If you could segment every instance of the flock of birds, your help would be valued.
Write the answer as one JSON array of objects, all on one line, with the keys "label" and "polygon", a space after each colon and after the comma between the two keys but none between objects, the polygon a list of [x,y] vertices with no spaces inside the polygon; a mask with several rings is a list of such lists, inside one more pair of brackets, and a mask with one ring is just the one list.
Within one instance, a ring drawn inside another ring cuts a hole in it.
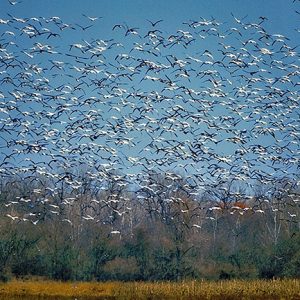
[{"label": "flock of birds", "polygon": [[[93,205],[106,205],[119,215],[130,209],[126,205],[119,209],[117,203],[125,200],[117,191],[121,190],[131,192],[141,201],[158,195],[159,190],[180,190],[195,199],[205,191],[221,186],[230,181],[247,187],[245,194],[234,193],[236,200],[244,200],[256,181],[268,185],[276,178],[299,178],[300,145],[299,116],[299,76],[300,72],[298,47],[285,35],[267,32],[267,17],[261,17],[254,23],[233,15],[230,22],[222,23],[213,18],[188,21],[172,32],[164,31],[164,20],[145,20],[143,27],[132,27],[125,23],[114,24],[103,37],[97,36],[96,28],[101,25],[102,18],[83,15],[77,23],[71,24],[56,16],[22,18],[9,14],[0,20],[0,159],[0,176],[6,184],[22,179],[37,185],[31,195],[20,195],[5,205],[11,207],[26,203],[33,210],[37,201],[47,204],[52,214],[59,214],[60,206],[76,203],[76,197],[57,197],[63,186],[73,195],[85,188],[87,177],[95,183],[91,188],[105,192],[113,186],[109,199],[92,198]],[[86,220],[95,220],[90,211],[81,217]],[[40,220],[31,212],[31,221],[35,224]],[[39,185],[46,177],[48,181],[42,190]],[[8,217],[14,220],[21,218],[9,212]]]}]

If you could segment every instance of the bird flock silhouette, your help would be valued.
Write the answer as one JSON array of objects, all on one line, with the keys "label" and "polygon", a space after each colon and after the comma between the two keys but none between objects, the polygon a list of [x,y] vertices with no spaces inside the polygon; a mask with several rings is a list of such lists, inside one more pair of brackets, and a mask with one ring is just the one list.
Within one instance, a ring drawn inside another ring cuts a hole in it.
[{"label": "bird flock silhouette", "polygon": [[[59,214],[59,206],[72,205],[76,199],[70,197],[54,203],[51,199],[63,184],[71,191],[82,190],[84,183],[79,170],[87,170],[85,174],[96,182],[100,191],[108,188],[107,182],[112,182],[118,188],[134,192],[138,200],[153,197],[162,189],[181,189],[194,200],[204,191],[215,188],[225,182],[233,181],[250,188],[243,194],[234,193],[240,200],[245,198],[256,181],[269,185],[276,178],[298,178],[300,153],[299,144],[299,57],[298,48],[288,36],[267,31],[267,17],[261,17],[255,22],[232,15],[231,21],[223,22],[212,18],[186,21],[171,32],[164,30],[165,20],[145,20],[143,27],[135,27],[122,22],[107,29],[107,36],[98,37],[94,29],[101,24],[103,18],[83,15],[72,25],[58,16],[21,18],[8,13],[6,18],[0,19],[0,87],[0,176],[8,182],[18,178],[36,181],[47,178],[51,181],[43,190],[36,188],[33,192],[36,200],[45,203],[53,215]],[[108,199],[91,199],[93,205],[107,205],[120,216],[131,208],[125,206],[120,210],[113,203],[126,201],[116,193]],[[34,206],[33,196],[27,195],[5,204],[11,206],[27,203],[29,208]],[[153,182],[153,173],[163,174],[166,179],[164,185]],[[33,225],[40,221],[31,211],[24,220],[31,218]],[[81,217],[85,220],[98,219],[90,212]],[[6,215],[14,221],[21,218],[12,214]],[[177,183],[182,179],[186,180],[182,187]],[[218,210],[221,206],[213,206],[210,210]],[[173,200],[166,196],[165,201]]]}]

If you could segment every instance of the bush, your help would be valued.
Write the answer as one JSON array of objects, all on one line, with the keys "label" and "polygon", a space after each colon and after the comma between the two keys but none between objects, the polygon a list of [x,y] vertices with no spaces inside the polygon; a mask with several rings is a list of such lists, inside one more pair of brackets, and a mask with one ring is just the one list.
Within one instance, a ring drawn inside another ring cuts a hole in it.
[{"label": "bush", "polygon": [[7,267],[5,268],[1,268],[0,271],[0,282],[4,282],[3,283],[10,281],[12,278],[12,274],[9,268]]},{"label": "bush", "polygon": [[125,258],[117,257],[111,261],[107,262],[104,267],[103,270],[107,275],[107,277],[111,280],[120,280],[125,281],[134,280],[138,280],[139,272],[139,268],[135,259],[135,258],[131,257],[129,258]]}]

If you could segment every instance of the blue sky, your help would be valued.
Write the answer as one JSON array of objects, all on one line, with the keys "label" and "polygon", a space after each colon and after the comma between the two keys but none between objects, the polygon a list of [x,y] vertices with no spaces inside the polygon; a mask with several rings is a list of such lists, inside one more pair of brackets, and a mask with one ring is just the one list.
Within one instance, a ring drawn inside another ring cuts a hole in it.
[{"label": "blue sky", "polygon": [[[254,30],[244,36],[237,34],[234,28],[240,26],[240,22],[257,24],[266,18],[262,25],[269,34],[282,34],[288,38],[288,44],[292,47],[298,46],[299,36],[298,26],[299,22],[299,4],[290,0],[262,1],[244,1],[240,0],[220,1],[189,1],[95,1],[87,0],[83,1],[67,0],[17,0],[15,5],[11,5],[8,0],[0,0],[0,18],[4,20],[11,16],[18,18],[44,17],[46,20],[54,16],[60,17],[62,21],[74,25],[77,30],[57,31],[61,36],[55,38],[43,36],[32,39],[17,35],[10,39],[25,49],[16,54],[31,63],[48,68],[46,74],[51,80],[51,86],[62,84],[74,86],[79,83],[60,72],[59,77],[55,76],[56,68],[50,70],[49,59],[53,59],[57,57],[37,53],[34,58],[28,58],[28,53],[36,41],[46,44],[53,44],[56,51],[66,53],[71,52],[81,56],[80,50],[70,46],[79,43],[87,45],[94,39],[108,40],[113,37],[116,41],[120,39],[124,45],[105,52],[106,59],[110,64],[117,65],[116,58],[119,53],[127,53],[135,43],[141,43],[140,39],[130,35],[124,37],[124,31],[117,29],[112,31],[113,25],[120,24],[136,28],[143,35],[152,28],[148,20],[154,21],[163,20],[156,28],[163,31],[166,38],[180,30],[193,30],[183,23],[195,21],[215,19],[219,23],[223,33],[231,30],[226,41],[239,49],[242,43],[251,38]],[[189,55],[203,59],[203,52],[208,57],[210,50],[216,60],[224,58],[218,51],[223,48],[218,44],[222,39],[207,37],[205,41],[200,39],[195,43],[186,48],[177,45],[170,49],[161,49],[161,56],[157,58],[134,51],[129,53],[136,58],[152,59],[158,63],[169,63],[164,55],[170,53],[182,59],[186,60]],[[212,83],[205,79],[193,78],[187,80],[176,76],[184,75],[164,71],[162,77],[165,81],[167,75],[177,80],[184,86],[198,90],[211,88]],[[120,113],[118,109],[119,97],[113,97],[110,106],[99,106],[104,109],[105,119],[116,125],[122,117],[128,117],[131,112],[126,109]],[[141,88],[145,92],[150,93],[160,89],[163,84],[138,78],[134,83],[124,77],[124,86],[128,93],[135,89]],[[123,158],[130,155],[134,157],[139,156],[141,145],[145,146],[149,141],[143,131],[131,133],[128,137],[137,139],[141,142],[138,147],[129,150],[127,145],[118,145],[119,151]],[[277,69],[272,69],[271,63],[273,59],[281,60],[282,53],[272,56],[263,56],[263,64],[267,65],[266,70],[261,71],[262,75],[269,79],[280,76],[284,73]],[[224,90],[234,94],[230,88],[242,88],[247,80],[246,76],[234,78],[219,67],[220,70],[218,76],[229,77]],[[150,118],[161,118],[165,111],[171,112],[174,106],[172,101],[157,104],[158,112],[151,112],[146,116]],[[164,133],[166,143],[161,145],[166,146],[168,139],[174,139],[172,146],[178,146],[177,140],[182,141],[189,138],[193,143],[193,132],[191,131],[185,136],[177,136],[173,133]],[[64,59],[75,64],[68,69],[69,75],[81,75],[73,67],[83,67],[79,59],[70,59],[63,55],[57,55],[58,60]],[[237,148],[236,144],[229,145],[225,143],[220,148],[212,150],[224,156],[234,154]],[[42,105],[34,102],[24,102],[22,109],[32,112],[45,109]],[[81,138],[75,133],[71,133],[73,148],[78,142],[84,145],[89,142],[89,138]],[[31,144],[35,138],[43,142],[43,131],[46,127],[40,127],[37,134],[28,134]],[[224,114],[230,113],[230,109],[220,106],[213,111],[214,117],[219,118]],[[271,145],[274,141],[272,136],[268,135],[260,137],[259,142],[263,145]],[[255,56],[262,56],[259,50],[247,43],[247,49]],[[298,56],[284,59],[286,64],[298,64]],[[0,29],[1,41],[10,38],[1,26]],[[51,129],[60,130],[68,125],[50,124]],[[114,146],[115,138],[97,141]],[[218,139],[231,138],[231,135],[222,133],[216,133]],[[247,103],[247,97],[236,95],[241,105]],[[198,132],[204,130],[214,133],[211,129],[200,123]],[[93,131],[93,124],[88,122],[85,129],[88,134]],[[82,26],[94,25],[89,30],[79,30],[78,23]],[[93,23],[82,15],[93,17],[101,17]],[[188,108],[192,113],[196,113],[198,109],[189,103]],[[276,121],[277,115],[273,117],[264,116],[267,122]],[[163,93],[171,98],[177,94],[170,90]],[[89,74],[89,80],[96,80],[101,75]],[[33,122],[30,126],[39,125],[38,114],[36,120],[29,119]],[[82,112],[88,113],[90,108],[94,107],[82,106]],[[241,122],[235,129],[242,130],[246,123]],[[21,22],[14,21],[19,31],[23,26]],[[83,97],[96,96],[95,92],[90,91]],[[250,87],[263,88],[263,84],[255,83]],[[283,83],[277,83],[284,90],[289,87]],[[80,112],[76,112],[71,117],[81,118]],[[117,62],[131,68],[131,61],[128,66],[123,60]],[[279,50],[280,45],[275,44],[269,47]],[[288,126],[288,114],[282,123]],[[170,156],[170,166],[178,165],[178,161],[173,163]],[[257,162],[258,168],[268,169],[261,166],[264,162]],[[106,70],[113,72],[116,68],[108,66]],[[124,97],[123,100],[130,101],[134,104],[134,99]],[[214,142],[207,142],[208,147],[215,147]],[[176,104],[185,105],[181,97]],[[140,76],[156,76],[150,72]],[[49,151],[56,151],[55,146],[51,145]],[[54,26],[50,21],[42,26]],[[167,128],[171,125],[167,122],[162,124]],[[104,149],[105,157],[111,153]],[[15,73],[14,69],[8,68],[8,72]],[[64,114],[59,120],[65,123]],[[296,151],[298,146],[291,145],[292,149]],[[116,121],[108,120],[112,117],[117,117]],[[286,135],[284,131],[282,136],[278,134],[279,139]],[[277,108],[269,112],[277,113]],[[6,29],[15,30],[9,25]],[[295,117],[293,110],[289,115]],[[44,159],[36,155],[37,160]],[[81,91],[73,94],[79,96]],[[194,61],[189,65],[196,66]],[[133,117],[137,117],[137,113],[133,113]],[[139,127],[144,124],[140,120]],[[160,139],[160,135],[152,137]],[[100,69],[100,74],[106,71]],[[103,91],[108,94],[113,91]],[[109,128],[106,123],[104,129]],[[190,158],[185,161],[191,163]],[[164,155],[158,152],[159,157]],[[263,89],[260,94],[265,94]],[[16,112],[10,112],[12,116]],[[183,158],[185,154],[180,152]],[[205,173],[205,169],[199,169]],[[51,108],[50,113],[55,110]],[[250,132],[251,128],[246,128]],[[283,145],[282,141],[278,144]]]},{"label": "blue sky", "polygon": [[257,0],[250,1],[238,0],[226,0],[222,1],[216,0],[205,1],[201,0],[167,0],[163,1],[135,0],[102,0],[98,1],[94,0],[65,0],[61,1],[57,0],[21,0],[15,5],[11,6],[7,0],[2,0],[0,4],[1,16],[5,17],[6,12],[25,17],[34,16],[52,16],[56,15],[70,21],[76,20],[81,13],[93,16],[103,16],[101,27],[111,23],[126,21],[134,26],[138,25],[141,21],[148,18],[153,20],[164,19],[167,26],[171,28],[175,26],[177,27],[179,23],[190,19],[207,18],[213,17],[221,21],[225,22],[232,19],[231,13],[240,18],[248,15],[250,20],[254,20],[261,16],[266,16],[269,20],[269,25],[274,31],[279,31],[285,34],[293,35],[293,30],[298,26],[299,16],[295,12],[299,6],[296,1],[294,4],[292,0],[267,0],[263,1]]}]

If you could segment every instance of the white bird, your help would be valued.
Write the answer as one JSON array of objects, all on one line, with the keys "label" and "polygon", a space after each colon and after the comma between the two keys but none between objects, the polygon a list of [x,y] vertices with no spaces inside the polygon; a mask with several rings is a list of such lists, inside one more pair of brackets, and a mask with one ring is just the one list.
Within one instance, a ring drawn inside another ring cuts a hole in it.
[{"label": "white bird", "polygon": [[35,221],[31,221],[33,225],[37,225],[37,224],[39,221],[39,219]]},{"label": "white bird", "polygon": [[83,16],[87,18],[91,21],[95,21],[100,18],[102,17],[94,17],[88,16],[84,14],[82,14]]},{"label": "white bird", "polygon": [[14,221],[14,220],[18,219],[18,216],[13,216],[9,214],[6,214],[6,216],[10,218]]},{"label": "white bird", "polygon": [[66,222],[72,225],[72,222],[68,219],[62,219],[63,222]]},{"label": "white bird", "polygon": [[214,206],[214,207],[209,208],[209,210],[222,210],[222,208],[218,206]]},{"label": "white bird", "polygon": [[94,220],[95,218],[89,215],[81,217],[85,220]]},{"label": "white bird", "polygon": [[57,209],[60,207],[58,206],[53,204],[49,204],[49,206],[50,206]]},{"label": "white bird", "polygon": [[8,24],[9,20],[0,19],[0,24]]},{"label": "white bird", "polygon": [[193,224],[192,227],[199,228],[203,228],[201,226],[197,224]]}]

